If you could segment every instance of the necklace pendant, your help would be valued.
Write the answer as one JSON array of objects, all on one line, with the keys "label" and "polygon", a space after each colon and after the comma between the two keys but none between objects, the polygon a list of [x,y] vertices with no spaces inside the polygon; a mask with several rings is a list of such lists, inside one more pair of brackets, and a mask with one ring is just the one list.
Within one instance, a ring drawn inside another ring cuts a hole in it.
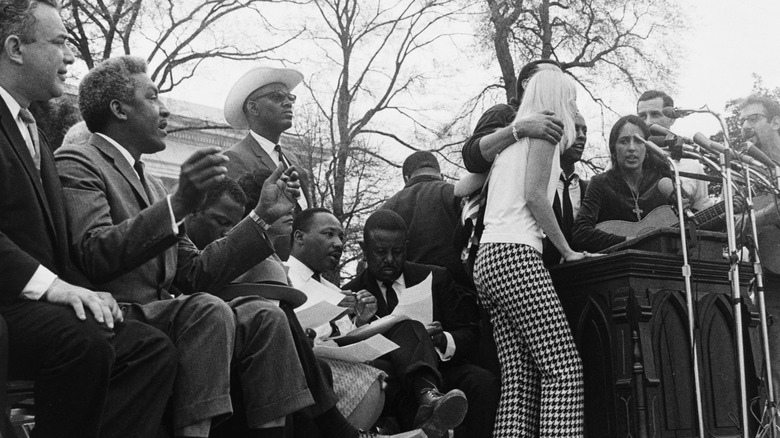
[{"label": "necklace pendant", "polygon": [[641,215],[643,212],[643,210],[639,208],[638,203],[635,202],[635,207],[633,210],[637,217],[637,221],[641,221]]}]

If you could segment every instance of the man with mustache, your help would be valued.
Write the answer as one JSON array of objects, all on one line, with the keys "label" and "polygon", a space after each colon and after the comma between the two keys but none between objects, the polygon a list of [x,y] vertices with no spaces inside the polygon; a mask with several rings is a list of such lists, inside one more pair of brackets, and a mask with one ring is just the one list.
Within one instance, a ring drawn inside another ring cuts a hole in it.
[{"label": "man with mustache", "polygon": [[[575,117],[575,123],[576,135],[571,146],[564,151],[560,159],[561,173],[553,202],[553,209],[558,223],[567,241],[572,245],[572,230],[574,221],[578,215],[582,199],[586,193],[588,180],[582,180],[575,170],[575,164],[581,160],[587,139],[587,125],[581,114],[577,113]],[[549,239],[544,238],[543,260],[547,267],[559,264],[562,256]]]},{"label": "man with mustache", "polygon": [[[464,392],[454,389],[442,395],[438,390],[442,384],[442,377],[439,371],[439,355],[425,327],[419,321],[405,320],[397,323],[383,335],[401,347],[373,361],[372,365],[388,373],[385,412],[396,416],[403,431],[421,427],[428,437],[438,437],[459,425],[466,414],[467,402]],[[311,208],[301,212],[293,221],[291,257],[288,261],[290,279],[293,286],[308,294],[323,286],[339,291],[338,287],[322,278],[322,273],[331,271],[337,268],[342,252],[344,232],[340,222],[331,212],[323,208]],[[353,307],[356,315],[353,321],[346,317],[314,329],[319,340],[346,333],[375,319],[378,308],[377,298],[368,291],[360,290],[344,302],[348,306]]]},{"label": "man with mustache", "polygon": [[491,438],[500,392],[498,377],[474,364],[479,336],[479,310],[474,296],[458,286],[446,269],[437,266],[406,262],[407,227],[403,219],[391,210],[379,210],[372,214],[365,223],[363,248],[368,267],[344,288],[354,291],[369,291],[378,301],[377,317],[390,315],[409,288],[419,285],[428,277],[432,277],[431,288],[425,293],[430,294],[432,312],[431,317],[432,322],[426,328],[435,347],[439,358],[438,370],[442,378],[441,382],[442,388],[449,389],[456,388],[463,391],[469,400],[469,409],[462,424],[455,429],[455,437]]},{"label": "man with mustache", "polygon": [[[228,149],[224,154],[231,159],[226,165],[228,177],[237,180],[246,174],[262,168],[273,170],[279,165],[296,167],[301,181],[302,197],[298,199],[295,208],[296,213],[308,207],[311,203],[308,191],[309,181],[306,169],[299,164],[293,154],[281,147],[280,140],[283,133],[292,127],[293,111],[296,96],[290,92],[303,80],[303,74],[292,69],[259,66],[249,70],[234,84],[227,97],[224,106],[225,119],[233,128],[241,130],[250,130],[245,138]],[[275,239],[274,244],[277,253],[283,261],[288,259],[290,248],[289,235]]]},{"label": "man with mustache", "polygon": [[[179,366],[171,405],[175,437],[207,437],[211,427],[233,411],[233,403],[241,403],[248,437],[283,437],[285,417],[313,403],[282,310],[256,297],[242,297],[226,302],[206,292],[215,292],[274,252],[266,234],[267,225],[288,212],[293,206],[291,198],[298,194],[297,183],[290,182],[294,170],[278,168],[264,186],[262,196],[252,213],[215,244],[199,252],[186,235],[181,222],[199,207],[209,189],[224,179],[226,159],[217,147],[199,149],[183,163],[177,190],[169,195],[159,179],[146,173],[140,157],[165,149],[166,125],[170,113],[159,98],[157,88],[146,72],[146,62],[139,57],[123,56],[104,60],[85,76],[79,88],[79,108],[92,135],[86,144],[64,145],[55,153],[70,220],[71,248],[82,271],[96,284],[113,294],[123,307],[126,318],[140,321],[165,331],[177,347]],[[243,396],[230,391],[232,379]]]}]

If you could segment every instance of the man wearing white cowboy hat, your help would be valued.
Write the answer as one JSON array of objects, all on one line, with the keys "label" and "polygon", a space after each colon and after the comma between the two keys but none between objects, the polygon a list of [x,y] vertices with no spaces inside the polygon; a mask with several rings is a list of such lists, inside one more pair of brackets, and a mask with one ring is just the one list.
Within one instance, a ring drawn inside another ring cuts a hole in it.
[{"label": "man wearing white cowboy hat", "polygon": [[[247,136],[224,153],[231,159],[226,166],[228,170],[227,176],[237,180],[243,175],[261,168],[275,170],[278,165],[295,166],[301,179],[303,196],[297,200],[296,212],[306,209],[310,203],[307,169],[302,168],[293,155],[281,148],[279,141],[282,133],[291,127],[293,115],[292,107],[297,97],[290,92],[303,80],[303,74],[292,69],[259,66],[251,69],[236,82],[228,94],[224,106],[224,115],[226,120],[233,128],[242,130],[249,129]],[[289,238],[279,238],[274,243],[277,254],[285,261],[289,255]]]}]

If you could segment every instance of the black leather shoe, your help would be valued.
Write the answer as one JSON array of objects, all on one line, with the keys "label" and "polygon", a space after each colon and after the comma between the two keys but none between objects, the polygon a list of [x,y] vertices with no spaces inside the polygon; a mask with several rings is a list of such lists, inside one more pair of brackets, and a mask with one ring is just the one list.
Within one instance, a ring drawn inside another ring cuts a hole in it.
[{"label": "black leather shoe", "polygon": [[466,414],[468,407],[468,403],[465,395],[461,390],[455,389],[443,394],[434,389],[427,389],[422,392],[419,401],[419,406],[414,420],[415,427],[421,428],[426,434],[430,438],[446,437],[449,430],[454,428],[462,422]]}]

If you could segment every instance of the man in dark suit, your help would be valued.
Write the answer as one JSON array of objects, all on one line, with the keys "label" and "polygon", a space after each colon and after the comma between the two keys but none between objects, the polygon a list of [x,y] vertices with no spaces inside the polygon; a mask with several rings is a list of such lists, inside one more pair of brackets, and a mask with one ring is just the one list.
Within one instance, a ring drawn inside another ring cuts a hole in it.
[{"label": "man in dark suit", "polygon": [[[224,153],[231,159],[226,165],[229,177],[237,180],[247,173],[251,173],[260,168],[275,169],[279,164],[296,167],[300,178],[303,195],[298,201],[295,207],[295,213],[299,212],[311,205],[309,186],[308,170],[301,166],[292,154],[282,148],[280,142],[281,135],[292,126],[293,111],[292,109],[297,97],[290,92],[304,79],[300,72],[291,69],[264,67],[255,67],[249,71],[236,82],[228,94],[224,106],[224,113],[226,120],[233,128],[242,130],[249,129],[247,136]],[[290,250],[289,236],[275,240],[274,244],[277,253],[282,260],[287,260]]]},{"label": "man in dark suit", "polygon": [[[561,172],[553,202],[553,210],[557,221],[567,241],[572,244],[572,234],[573,221],[577,218],[582,200],[586,192],[588,181],[581,178],[575,170],[575,164],[581,160],[587,139],[587,125],[581,114],[577,113],[575,117],[575,125],[576,135],[571,144],[563,153],[560,160]],[[553,266],[561,263],[561,255],[549,239],[544,238],[543,259],[546,266]]]},{"label": "man in dark suit", "polygon": [[438,161],[432,153],[427,151],[417,151],[406,158],[402,167],[402,174],[405,184],[404,188],[389,199],[381,208],[391,210],[399,214],[408,226],[407,259],[413,262],[445,267],[459,284],[472,286],[472,281],[466,272],[460,258],[460,249],[454,246],[453,237],[459,218],[461,199],[455,196],[453,184],[443,181]]},{"label": "man in dark suit", "polygon": [[155,436],[170,394],[176,366],[174,348],[165,335],[156,329],[134,321],[123,322],[122,312],[110,294],[86,289],[88,283],[72,265],[68,248],[66,217],[62,192],[51,151],[44,137],[37,129],[27,108],[31,101],[46,101],[61,94],[65,74],[74,57],[67,44],[67,33],[59,16],[58,3],[50,1],[4,1],[0,2],[0,37],[3,43],[0,59],[0,265],[0,311],[8,326],[10,378],[35,380],[35,406],[36,424],[33,437],[124,437]]},{"label": "man in dark suit", "polygon": [[493,425],[499,399],[499,383],[496,376],[484,369],[470,363],[468,358],[474,358],[479,337],[477,304],[473,296],[460,289],[446,269],[435,266],[406,262],[406,225],[399,215],[389,210],[379,210],[369,217],[364,227],[364,251],[368,266],[361,274],[346,285],[345,289],[355,291],[368,290],[377,300],[377,316],[381,317],[391,314],[397,305],[404,302],[404,294],[412,287],[418,285],[431,275],[432,281],[430,292],[432,313],[426,327],[440,359],[438,369],[442,379],[442,388],[446,390],[456,388],[463,391],[469,401],[469,409],[461,426],[455,429],[456,437],[487,438],[492,436]]},{"label": "man in dark suit", "polygon": [[61,146],[56,155],[69,215],[72,247],[80,267],[92,281],[111,292],[126,307],[126,316],[163,329],[175,342],[179,352],[179,375],[174,386],[173,415],[176,436],[207,436],[213,420],[231,412],[230,379],[237,380],[243,393],[242,402],[250,437],[283,436],[284,417],[313,403],[288,330],[284,313],[277,307],[257,297],[243,297],[224,303],[219,297],[197,291],[214,292],[274,252],[265,234],[268,225],[293,207],[287,192],[297,196],[297,183],[286,184],[294,170],[278,168],[264,186],[257,207],[225,237],[200,252],[183,233],[182,220],[200,205],[209,189],[224,178],[226,159],[217,147],[197,150],[182,166],[177,192],[168,195],[160,180],[145,173],[140,156],[163,150],[168,111],[158,98],[157,88],[146,73],[146,63],[140,58],[125,56],[104,61],[87,74],[79,87],[79,107],[89,129],[94,133],[87,144]]}]

